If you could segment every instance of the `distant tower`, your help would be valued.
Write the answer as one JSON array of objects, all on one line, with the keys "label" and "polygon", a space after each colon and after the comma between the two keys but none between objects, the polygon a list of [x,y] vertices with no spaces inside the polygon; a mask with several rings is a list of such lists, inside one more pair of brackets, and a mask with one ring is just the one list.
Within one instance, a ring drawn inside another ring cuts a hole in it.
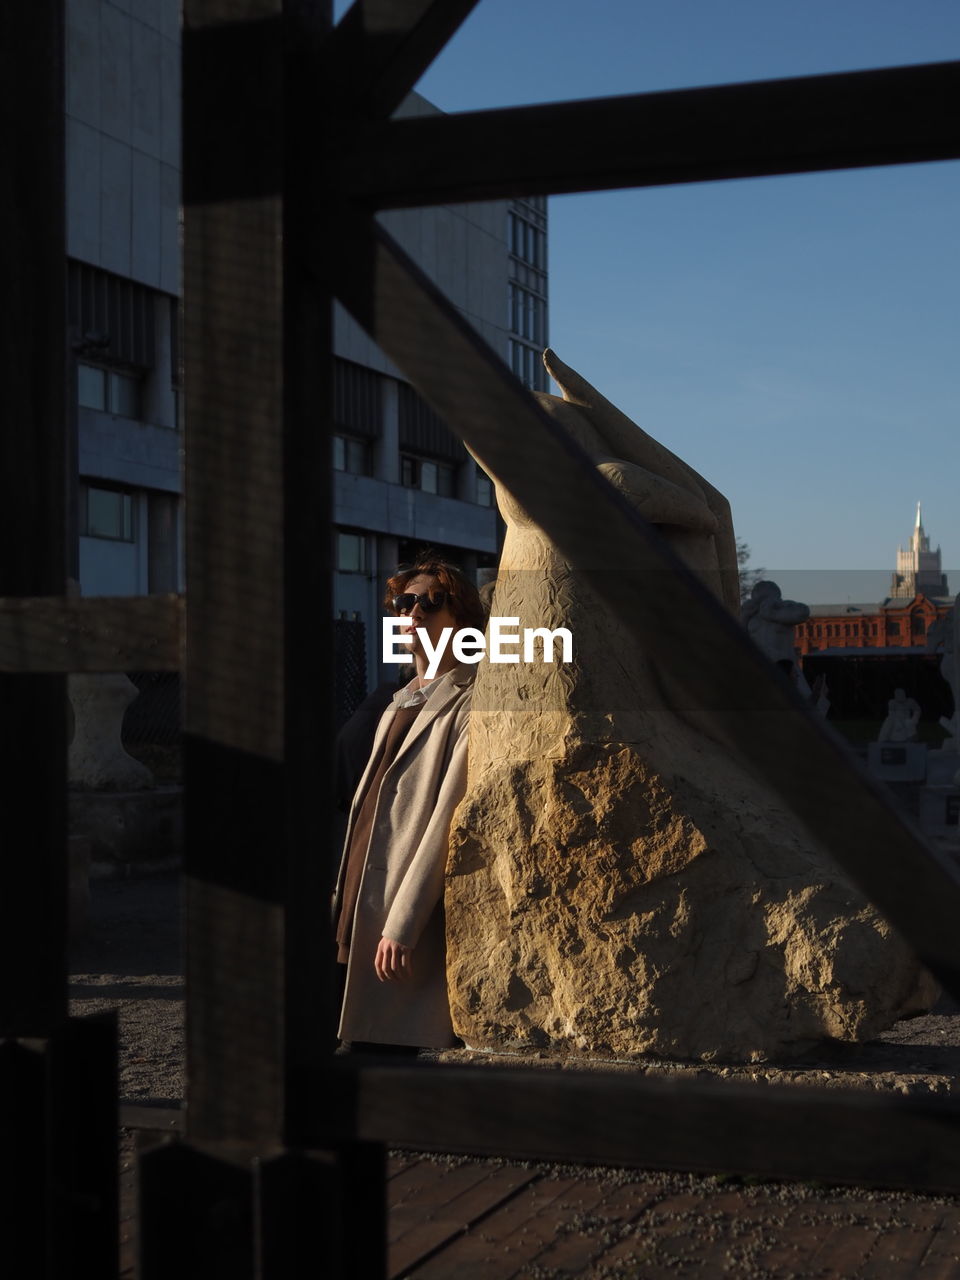
[{"label": "distant tower", "polygon": [[941,569],[941,550],[939,545],[935,551],[931,551],[929,538],[925,533],[922,523],[920,502],[918,501],[915,526],[908,548],[897,547],[897,568],[892,578],[891,598],[912,598],[919,593],[932,597],[948,595],[947,580]]}]

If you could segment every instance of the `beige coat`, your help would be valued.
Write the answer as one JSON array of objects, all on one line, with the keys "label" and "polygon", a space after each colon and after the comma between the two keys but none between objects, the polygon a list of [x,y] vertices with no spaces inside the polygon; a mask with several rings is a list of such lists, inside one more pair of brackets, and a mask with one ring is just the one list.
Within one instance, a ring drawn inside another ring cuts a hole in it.
[{"label": "beige coat", "polygon": [[[382,780],[355,914],[339,1033],[341,1040],[442,1047],[455,1043],[447,998],[442,900],[451,816],[465,790],[468,715],[476,666],[461,664],[440,678]],[[374,959],[381,936],[412,947],[412,980],[381,982],[374,971]],[[374,768],[388,728],[397,711],[392,703],[379,722],[371,755],[352,806],[336,894],[334,919],[338,913],[350,840],[364,788]]]}]

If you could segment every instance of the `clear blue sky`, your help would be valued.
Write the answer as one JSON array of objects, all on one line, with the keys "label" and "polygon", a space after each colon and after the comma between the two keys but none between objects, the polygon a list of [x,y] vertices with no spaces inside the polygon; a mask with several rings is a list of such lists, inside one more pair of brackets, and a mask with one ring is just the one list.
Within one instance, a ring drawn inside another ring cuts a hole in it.
[{"label": "clear blue sky", "polygon": [[[737,534],[752,546],[753,562],[774,570],[830,570],[814,579],[798,579],[797,595],[816,601],[875,598],[885,592],[897,545],[909,539],[917,500],[922,500],[926,530],[943,551],[953,591],[960,590],[960,475],[957,317],[960,304],[960,163],[946,163],[554,198],[550,202],[551,346],[637,421],[717,485],[731,500]],[[417,87],[441,109],[452,111],[960,58],[960,0],[524,0],[483,0]],[[868,580],[856,571],[884,570]]]}]

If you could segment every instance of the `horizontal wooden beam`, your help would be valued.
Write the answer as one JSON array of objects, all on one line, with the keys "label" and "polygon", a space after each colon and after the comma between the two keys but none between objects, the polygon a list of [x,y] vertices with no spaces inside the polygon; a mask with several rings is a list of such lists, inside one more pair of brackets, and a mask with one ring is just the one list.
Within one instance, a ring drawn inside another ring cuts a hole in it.
[{"label": "horizontal wooden beam", "polygon": [[960,1152],[954,1139],[960,1119],[960,1103],[954,1100],[895,1096],[875,1092],[689,1081],[666,1081],[613,1073],[427,1066],[365,1066],[350,1085],[356,1089],[358,1137],[395,1147],[513,1158],[620,1165],[632,1168],[736,1173],[953,1193],[960,1191]]},{"label": "horizontal wooden beam", "polygon": [[955,866],[929,847],[887,789],[870,777],[841,738],[816,717],[746,635],[745,630],[602,475],[582,449],[559,428],[435,286],[373,220],[342,224],[343,255],[337,285],[340,299],[446,422],[452,423],[489,473],[500,481],[641,643],[666,687],[668,704],[723,750],[731,750],[785,803],[951,991],[960,997],[960,876]]},{"label": "horizontal wooden beam", "polygon": [[119,1123],[122,1128],[161,1133],[181,1134],[185,1127],[185,1110],[181,1107],[164,1107],[144,1105],[124,1105],[119,1108]]},{"label": "horizontal wooden beam", "polygon": [[672,184],[951,159],[960,157],[960,61],[850,73],[738,84],[400,120],[362,126],[342,139],[337,160],[344,195],[369,208],[406,207],[521,196]]},{"label": "horizontal wooden beam", "polygon": [[169,593],[140,597],[92,597],[72,599],[60,597],[0,598],[0,673],[60,673],[138,671],[174,671],[180,669],[184,604],[183,597]]}]

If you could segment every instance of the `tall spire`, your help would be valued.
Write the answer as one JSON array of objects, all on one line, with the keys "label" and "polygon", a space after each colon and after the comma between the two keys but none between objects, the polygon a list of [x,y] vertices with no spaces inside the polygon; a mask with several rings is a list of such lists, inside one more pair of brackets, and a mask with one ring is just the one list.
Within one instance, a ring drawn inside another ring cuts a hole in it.
[{"label": "tall spire", "polygon": [[940,549],[931,550],[930,541],[923,527],[921,502],[917,501],[915,524],[908,549],[897,548],[897,569],[893,576],[891,587],[891,598],[910,598],[919,593],[934,596],[946,595],[948,590],[946,577],[942,574]]}]

